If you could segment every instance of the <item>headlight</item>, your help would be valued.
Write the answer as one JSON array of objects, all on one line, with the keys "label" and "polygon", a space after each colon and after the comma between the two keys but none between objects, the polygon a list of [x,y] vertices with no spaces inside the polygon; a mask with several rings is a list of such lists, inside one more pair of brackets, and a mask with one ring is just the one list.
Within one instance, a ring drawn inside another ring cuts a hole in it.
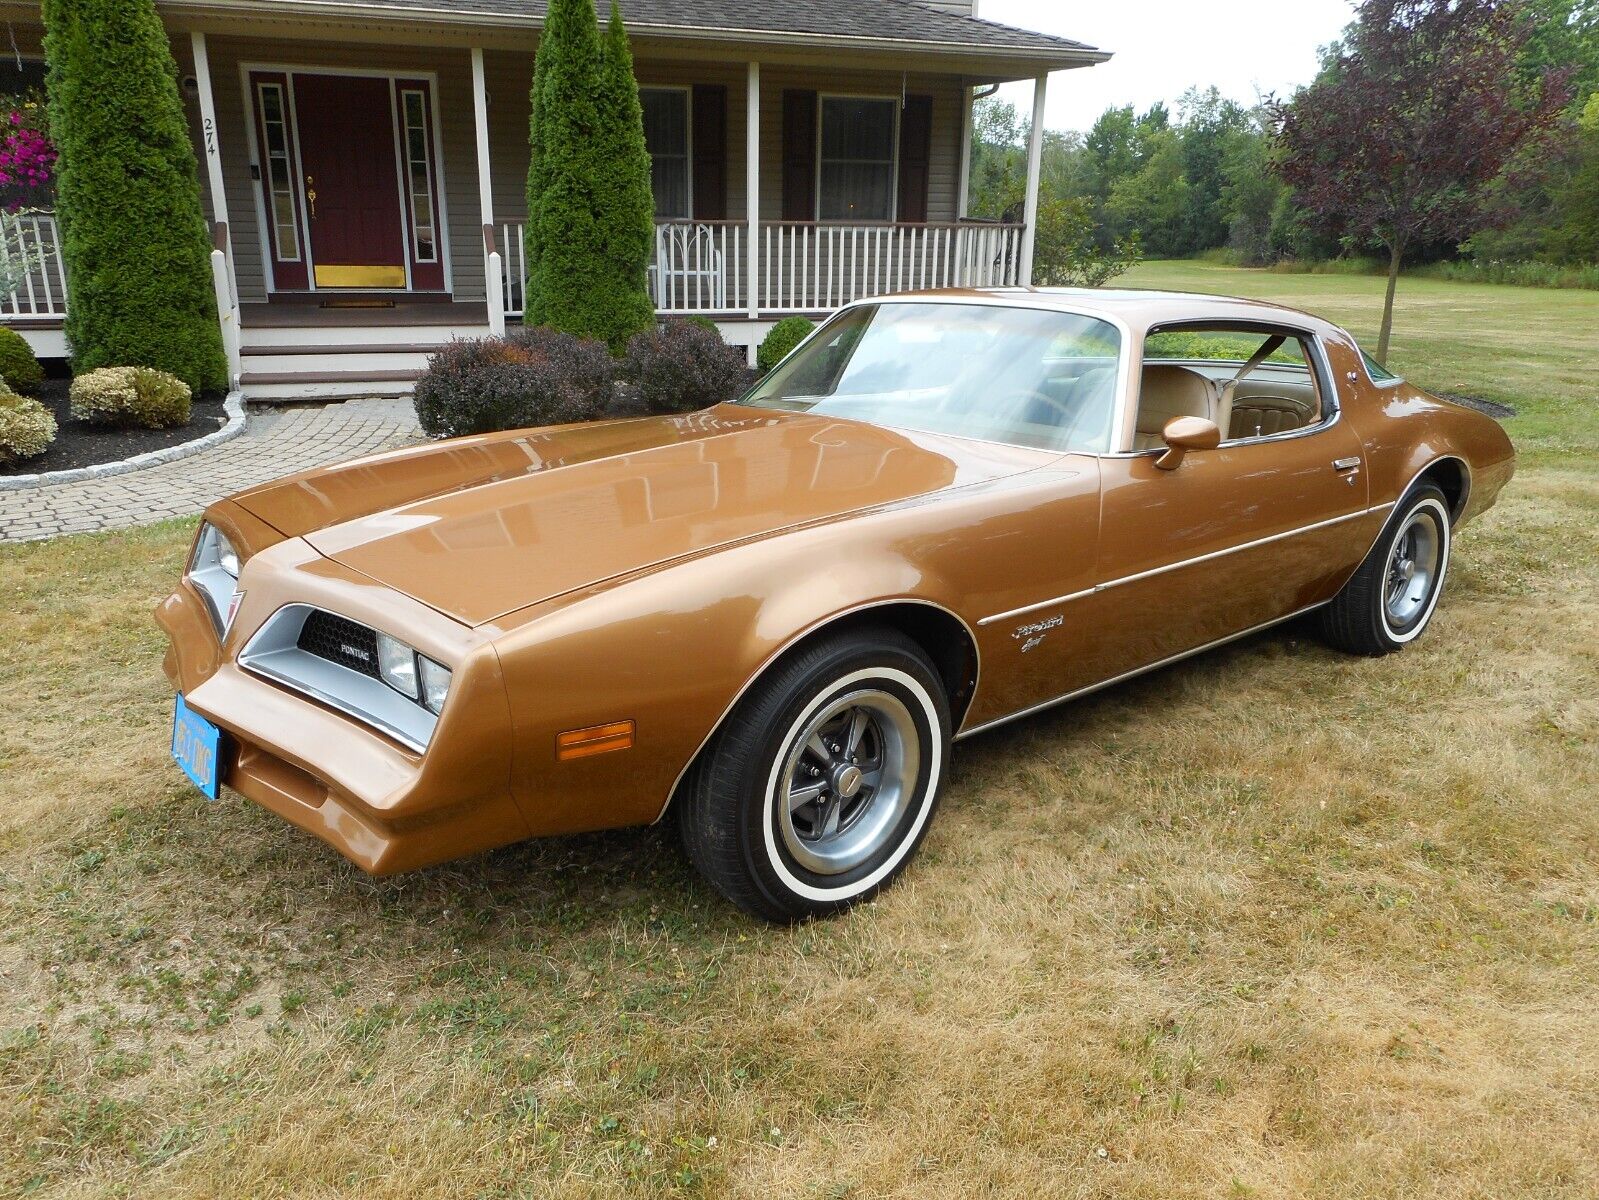
[{"label": "headlight", "polygon": [[380,673],[383,681],[409,699],[417,700],[417,655],[413,649],[389,635],[378,632],[377,641]]},{"label": "headlight", "polygon": [[424,705],[437,715],[441,712],[451,683],[452,675],[450,670],[427,658],[419,656]]},{"label": "headlight", "polygon": [[203,523],[185,576],[205,598],[219,636],[225,635],[236,610],[241,593],[236,589],[241,563],[237,552],[225,535],[212,524]]},{"label": "headlight", "polygon": [[385,633],[377,632],[377,642],[380,676],[385,683],[408,699],[419,702],[435,714],[441,713],[453,675],[449,669],[421,654],[408,645]]}]

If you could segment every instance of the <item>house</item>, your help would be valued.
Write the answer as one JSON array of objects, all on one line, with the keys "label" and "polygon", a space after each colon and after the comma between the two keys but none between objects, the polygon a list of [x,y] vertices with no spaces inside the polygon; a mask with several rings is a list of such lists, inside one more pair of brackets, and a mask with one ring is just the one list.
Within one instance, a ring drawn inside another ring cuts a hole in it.
[{"label": "house", "polygon": [[[215,246],[213,260],[229,354],[248,397],[294,397],[407,390],[432,349],[451,338],[498,332],[521,317],[529,86],[545,0],[157,0],[183,83]],[[977,19],[968,0],[622,0],[633,44],[651,159],[657,223],[649,281],[660,314],[701,314],[716,320],[730,342],[752,348],[780,316],[822,313],[860,295],[931,286],[1029,283],[1043,122],[1034,120],[1024,219],[1015,224],[968,220],[966,190],[973,95],[1002,81],[1034,79],[1034,113],[1041,113],[1049,73],[1103,62],[1109,54],[1077,42]],[[12,233],[45,252],[45,260],[0,313],[44,354],[61,354],[65,294],[48,213],[21,218]],[[37,72],[43,37],[37,3],[0,2],[15,44],[17,69]]]}]

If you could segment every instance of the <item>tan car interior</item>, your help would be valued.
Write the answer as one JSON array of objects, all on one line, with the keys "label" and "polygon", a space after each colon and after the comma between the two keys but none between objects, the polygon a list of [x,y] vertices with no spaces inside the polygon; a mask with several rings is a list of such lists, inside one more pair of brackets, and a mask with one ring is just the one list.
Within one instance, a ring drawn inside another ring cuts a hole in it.
[{"label": "tan car interior", "polygon": [[1307,427],[1320,421],[1321,408],[1314,375],[1306,368],[1272,364],[1257,375],[1261,364],[1252,361],[1243,363],[1219,362],[1211,365],[1150,361],[1143,365],[1133,447],[1137,451],[1162,448],[1164,426],[1176,416],[1197,416],[1214,421],[1229,440],[1268,436]]}]

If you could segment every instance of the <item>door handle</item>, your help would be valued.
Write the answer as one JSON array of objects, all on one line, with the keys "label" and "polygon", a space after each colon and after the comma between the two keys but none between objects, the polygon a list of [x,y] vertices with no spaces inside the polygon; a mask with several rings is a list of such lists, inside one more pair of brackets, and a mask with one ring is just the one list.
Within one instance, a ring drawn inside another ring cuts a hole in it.
[{"label": "door handle", "polygon": [[316,196],[316,192],[314,188],[314,180],[312,176],[308,174],[305,179],[306,185],[306,195],[309,219],[316,220],[316,208],[315,204]]},{"label": "door handle", "polygon": [[1332,465],[1335,470],[1341,472],[1356,470],[1361,466],[1361,458],[1357,456],[1341,458],[1333,461]]}]

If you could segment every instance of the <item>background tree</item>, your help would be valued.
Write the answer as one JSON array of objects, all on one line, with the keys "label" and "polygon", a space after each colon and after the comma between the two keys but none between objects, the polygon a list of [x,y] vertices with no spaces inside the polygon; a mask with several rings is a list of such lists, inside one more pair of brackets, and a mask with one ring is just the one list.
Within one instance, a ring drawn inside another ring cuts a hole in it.
[{"label": "background tree", "polygon": [[645,277],[654,221],[640,102],[625,29],[614,2],[609,29],[602,40],[592,0],[551,0],[535,66],[537,93],[530,125],[529,226],[534,232],[535,255],[530,263],[525,305],[531,323],[605,341],[618,353],[629,338],[655,322]]},{"label": "background tree", "polygon": [[229,383],[209,265],[210,246],[201,206],[195,154],[190,141],[168,39],[151,0],[43,0],[50,130],[58,151],[56,204],[71,300],[64,326],[76,372],[112,365],[154,367],[177,376],[196,390],[221,390]]},{"label": "background tree", "polygon": [[1398,273],[1407,248],[1428,240],[1467,237],[1484,209],[1488,187],[1519,147],[1552,126],[1567,98],[1564,82],[1555,72],[1518,86],[1513,72],[1528,31],[1519,8],[1489,0],[1366,0],[1332,69],[1273,113],[1279,121],[1280,171],[1301,204],[1323,221],[1387,249],[1388,279],[1377,357],[1386,361]]}]

